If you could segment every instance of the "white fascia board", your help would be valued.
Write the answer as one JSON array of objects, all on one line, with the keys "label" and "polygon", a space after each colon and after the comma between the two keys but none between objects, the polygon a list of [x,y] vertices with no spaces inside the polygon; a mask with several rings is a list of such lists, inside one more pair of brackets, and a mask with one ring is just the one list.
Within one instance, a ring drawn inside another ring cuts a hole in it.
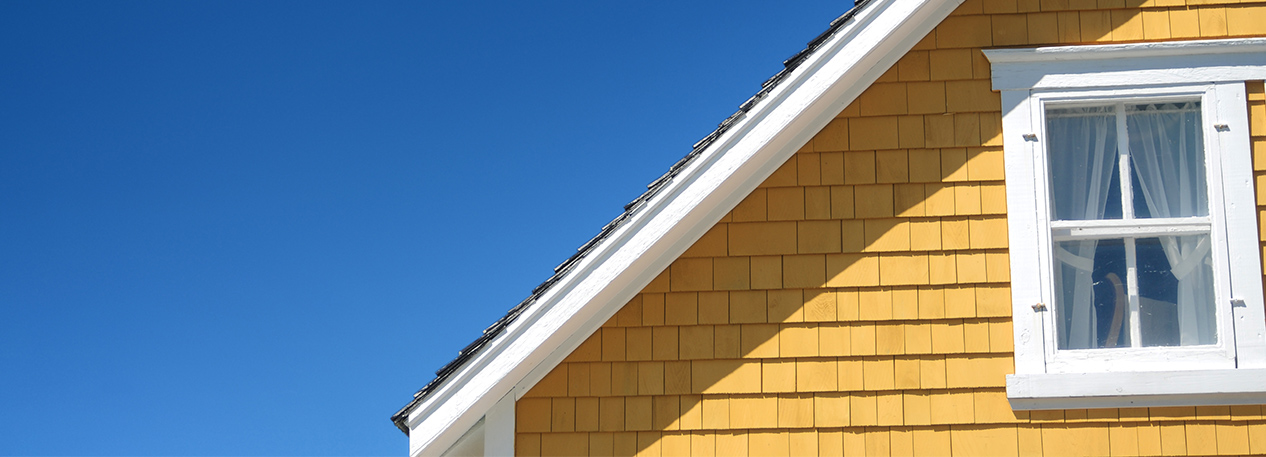
[{"label": "white fascia board", "polygon": [[742,118],[682,170],[670,183],[603,241],[499,335],[408,414],[406,422],[410,429],[410,456],[435,455],[450,446],[503,397],[512,393],[517,398],[549,371],[798,150],[960,4],[963,0],[874,0],[817,49]]},{"label": "white fascia board", "polygon": [[1211,82],[1240,81],[1258,79],[1266,67],[1266,38],[1178,41],[1166,42],[983,50],[991,65],[993,90],[1037,89],[1071,87],[1099,87],[1177,84],[1194,81]]},{"label": "white fascia board", "polygon": [[1140,407],[1266,404],[1266,369],[1240,369],[1219,370],[1131,372],[1044,374],[1020,374],[1007,376],[1007,397],[1014,410],[1035,410]]}]

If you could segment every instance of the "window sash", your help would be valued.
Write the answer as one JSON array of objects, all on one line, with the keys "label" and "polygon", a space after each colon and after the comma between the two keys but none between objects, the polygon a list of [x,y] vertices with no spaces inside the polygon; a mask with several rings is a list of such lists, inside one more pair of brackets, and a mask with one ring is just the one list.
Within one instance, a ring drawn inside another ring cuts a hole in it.
[{"label": "window sash", "polygon": [[[1211,127],[1218,119],[1213,86],[1207,85],[1115,90],[1031,91],[1030,124],[1039,134],[1037,144],[1033,147],[1038,209],[1039,223],[1040,269],[1044,278],[1039,285],[1044,302],[1057,306],[1054,269],[1058,267],[1054,243],[1067,240],[1120,238],[1129,239],[1165,236],[1208,234],[1212,239],[1215,313],[1218,344],[1201,346],[1133,347],[1083,349],[1058,349],[1057,313],[1055,309],[1039,314],[1044,344],[1046,372],[1127,371],[1154,370],[1167,366],[1180,366],[1186,369],[1214,369],[1235,367],[1236,359],[1233,330],[1230,325],[1230,300],[1229,267],[1220,189],[1210,185],[1208,200],[1210,216],[1175,218],[1134,218],[1133,207],[1132,182],[1121,184],[1123,218],[1119,219],[1054,220],[1046,115],[1048,109],[1117,105],[1118,174],[1130,177],[1128,153],[1129,143],[1123,110],[1125,104],[1160,103],[1200,100],[1201,104],[1207,183],[1220,182],[1217,145]],[[1137,300],[1131,299],[1132,318],[1131,341],[1138,342]],[[1137,276],[1127,279],[1137,289]]]}]

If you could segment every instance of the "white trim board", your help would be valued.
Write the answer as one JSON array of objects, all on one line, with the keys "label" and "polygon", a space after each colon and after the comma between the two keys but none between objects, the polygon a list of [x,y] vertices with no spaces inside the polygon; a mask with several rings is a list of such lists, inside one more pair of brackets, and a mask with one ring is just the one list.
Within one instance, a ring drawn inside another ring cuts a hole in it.
[{"label": "white trim board", "polygon": [[498,336],[408,414],[406,422],[410,429],[410,456],[433,455],[449,446],[507,394],[522,395],[763,181],[960,4],[963,0],[875,0],[859,11],[853,20],[835,33],[723,135],[684,168],[657,196],[600,244]]},{"label": "white trim board", "polygon": [[1266,369],[1230,369],[1222,370],[1139,372],[1049,374],[1037,375],[1012,375],[1007,378],[1008,399],[1014,410],[1033,410],[1172,406],[1233,405],[1266,404]]},{"label": "white trim board", "polygon": [[1266,38],[1184,41],[1171,42],[983,50],[991,65],[993,90],[1004,90],[1080,87],[1143,86],[1155,84],[1180,84],[1196,82],[1222,82],[1261,79],[1266,69]]}]

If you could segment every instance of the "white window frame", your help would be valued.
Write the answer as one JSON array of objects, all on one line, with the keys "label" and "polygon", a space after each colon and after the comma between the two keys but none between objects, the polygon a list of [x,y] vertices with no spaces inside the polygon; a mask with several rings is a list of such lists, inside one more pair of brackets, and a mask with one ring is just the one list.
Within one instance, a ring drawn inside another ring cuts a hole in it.
[{"label": "white window frame", "polygon": [[[1009,226],[1016,374],[1008,376],[1008,397],[1015,409],[1101,408],[1105,407],[1266,403],[1266,317],[1258,243],[1257,218],[1244,81],[1266,79],[1266,38],[989,50],[994,89],[1002,92],[1003,124]],[[1219,333],[1217,346],[1070,350],[1055,350],[1053,310],[1042,305],[1052,303],[1052,253],[1044,115],[1046,103],[1077,101],[1112,101],[1174,97],[1201,100],[1210,199],[1210,235],[1215,244],[1214,256]]]}]

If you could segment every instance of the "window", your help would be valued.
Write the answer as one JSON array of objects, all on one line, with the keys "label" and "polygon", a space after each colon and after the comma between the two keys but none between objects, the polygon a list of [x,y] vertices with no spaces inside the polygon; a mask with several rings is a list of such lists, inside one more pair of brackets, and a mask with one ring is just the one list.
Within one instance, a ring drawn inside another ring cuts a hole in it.
[{"label": "window", "polygon": [[1266,39],[1251,39],[997,50],[985,51],[992,65],[994,87],[1003,93],[1003,121],[1016,345],[1016,374],[1008,378],[1008,395],[1016,409],[1258,403],[1266,400],[1266,331],[1244,81],[1266,79]]}]

